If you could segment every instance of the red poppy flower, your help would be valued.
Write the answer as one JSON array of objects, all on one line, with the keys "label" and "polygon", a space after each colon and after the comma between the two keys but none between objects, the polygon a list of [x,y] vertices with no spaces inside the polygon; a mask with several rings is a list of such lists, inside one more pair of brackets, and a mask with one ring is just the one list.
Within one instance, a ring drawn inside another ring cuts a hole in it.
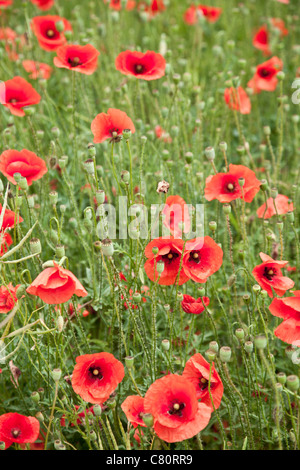
[{"label": "red poppy flower", "polygon": [[201,403],[205,404],[213,409],[212,403],[210,398],[208,385],[210,376],[210,388],[213,404],[216,410],[219,408],[223,394],[223,385],[218,373],[215,368],[214,363],[212,363],[211,378],[210,375],[210,364],[204,359],[202,355],[198,353],[191,357],[186,364],[182,376],[189,380],[195,386],[197,394],[197,399],[201,400]]},{"label": "red poppy flower", "polygon": [[[14,227],[15,223],[19,223],[23,222],[23,218],[19,215],[12,211],[11,210],[5,209],[4,216],[3,220],[2,225],[0,228],[0,230],[7,230],[5,229],[10,228]],[[0,215],[2,211],[2,204],[0,204]],[[17,221],[17,216],[18,218],[18,220]]]},{"label": "red poppy flower", "polygon": [[[44,432],[43,430],[39,433],[38,438],[34,443],[29,443],[29,449],[34,451],[39,450],[37,451],[44,450],[45,439],[46,435],[45,430]],[[26,450],[26,444],[19,444],[21,449],[24,450]]]},{"label": "red poppy flower", "polygon": [[98,64],[98,57],[100,53],[94,46],[88,44],[84,46],[74,45],[67,45],[59,47],[56,51],[57,55],[54,59],[54,65],[59,68],[64,68],[76,71],[84,74],[89,75],[93,74],[97,68]]},{"label": "red poppy flower", "polygon": [[63,22],[64,26],[64,31],[72,31],[71,25],[66,19],[59,16],[53,15],[54,16],[49,15],[43,16],[34,17],[31,22],[31,28],[37,39],[41,48],[47,51],[52,51],[65,44],[67,41],[65,37],[64,32],[59,32],[56,27],[56,22]]},{"label": "red poppy flower", "polygon": [[[278,214],[281,215],[294,210],[292,201],[285,195],[278,194],[278,195],[275,200],[276,209]],[[276,212],[273,198],[269,198],[267,201],[267,205],[265,204],[258,208],[256,212],[258,217],[261,218],[268,219],[277,214],[276,213]]]},{"label": "red poppy flower", "polygon": [[123,403],[121,404],[121,408],[125,414],[128,420],[133,426],[135,429],[139,426],[146,427],[146,426],[141,416],[145,413],[144,406],[144,398],[136,395],[132,395],[127,397]]},{"label": "red poppy flower", "polygon": [[152,0],[151,4],[144,2],[140,2],[138,5],[138,10],[146,13],[147,14],[149,19],[150,19],[166,9],[166,7],[163,2],[163,0]]},{"label": "red poppy flower", "polygon": [[29,186],[35,181],[43,177],[44,174],[48,171],[46,165],[45,161],[29,150],[24,149],[20,151],[14,150],[7,150],[3,152],[0,156],[0,171],[8,180],[14,184],[17,184],[13,177],[14,173],[20,173],[24,177],[25,177]]},{"label": "red poppy flower", "polygon": [[285,4],[289,4],[290,3],[289,0],[276,0],[280,3]]},{"label": "red poppy flower", "polygon": [[34,417],[29,417],[16,413],[8,413],[0,416],[0,441],[5,442],[6,448],[10,446],[14,443],[32,443],[36,441],[39,435],[40,427],[39,421]]},{"label": "red poppy flower", "polygon": [[175,196],[169,196],[166,200],[165,206],[162,211],[162,215],[164,216],[163,224],[175,238],[181,238],[183,233],[188,233],[190,230],[190,223],[189,208],[184,199],[177,195]]},{"label": "red poppy flower", "polygon": [[239,111],[242,114],[249,114],[251,111],[251,102],[246,92],[243,88],[239,86],[237,89],[233,88],[233,87],[225,89],[224,96],[225,101],[229,108],[232,109]]},{"label": "red poppy flower", "polygon": [[144,404],[145,412],[153,415],[154,421],[154,430],[159,438],[169,443],[178,442],[191,438],[207,426],[209,422],[211,414],[211,409],[203,403],[198,403],[196,390],[193,384],[184,377],[176,374],[170,374],[155,381],[149,388],[145,396]]},{"label": "red poppy flower", "polygon": [[52,71],[52,67],[45,63],[38,62],[30,60],[23,60],[22,64],[25,70],[30,74],[29,77],[30,78],[34,80],[41,78],[46,80],[50,78]]},{"label": "red poppy flower", "polygon": [[198,11],[204,16],[207,21],[211,23],[215,23],[219,18],[222,12],[222,9],[217,7],[213,7],[202,5],[198,5],[197,8]]},{"label": "red poppy flower", "polygon": [[205,283],[208,277],[210,276],[220,269],[223,261],[223,251],[211,237],[207,236],[203,237],[199,237],[188,241],[185,246],[185,250],[182,264],[184,273],[191,279],[196,282]]},{"label": "red poppy flower", "polygon": [[[121,0],[103,0],[106,2],[104,3],[109,3],[109,7],[114,10],[120,11],[122,7],[121,2]],[[136,2],[133,0],[127,0],[126,9],[128,11],[129,11],[135,8]]]},{"label": "red poppy flower", "polygon": [[[259,190],[261,183],[256,177],[253,171],[242,165],[238,165],[230,164],[228,173],[218,173],[218,174],[209,176],[206,180],[205,193],[205,198],[209,201],[216,199],[223,203],[228,203],[236,199],[243,199],[243,193],[245,202],[251,202]],[[239,184],[239,178],[243,178],[245,182],[243,190]]]},{"label": "red poppy flower", "polygon": [[84,401],[96,404],[101,404],[105,402],[123,379],[124,377],[124,366],[111,353],[101,352],[103,353],[88,354],[77,357],[75,366],[72,377],[72,385],[75,393],[79,394]]},{"label": "red poppy flower", "polygon": [[269,42],[269,33],[268,29],[266,25],[263,25],[255,34],[252,41],[253,45],[256,49],[261,50],[264,54],[265,55],[271,55],[271,52]]},{"label": "red poppy flower", "polygon": [[13,4],[13,0],[0,0],[0,9],[9,7],[9,6]]},{"label": "red poppy flower", "polygon": [[[14,61],[18,59],[16,39],[17,35],[12,29],[8,27],[3,27],[5,28],[0,28],[0,41],[3,41],[5,45],[5,49],[7,53],[9,59]],[[20,46],[20,41],[19,44]]]},{"label": "red poppy flower", "polygon": [[8,251],[8,247],[12,245],[13,243],[13,241],[9,233],[1,231],[0,234],[0,256],[1,256]]},{"label": "red poppy flower", "polygon": [[41,10],[46,11],[50,9],[51,9],[54,4],[54,0],[31,0],[31,2],[35,5]]},{"label": "red poppy flower", "polygon": [[[145,248],[145,256],[148,258],[144,266],[145,271],[150,280],[154,282],[158,280],[158,284],[163,285],[173,285],[177,280],[177,278],[179,273],[178,285],[181,285],[189,279],[182,268],[179,275],[180,265],[184,243],[182,239],[165,238],[161,237],[151,241]],[[161,275],[157,271],[157,265],[158,261],[164,261],[164,269]],[[159,249],[157,254],[153,254],[152,250],[154,247]]]},{"label": "red poppy flower", "polygon": [[12,79],[4,82],[0,91],[0,103],[7,107],[13,115],[19,116],[23,116],[26,114],[22,108],[40,103],[41,97],[33,87],[22,77],[17,76]]},{"label": "red poppy flower", "polygon": [[0,289],[0,313],[2,314],[6,314],[12,310],[14,306],[17,301],[16,291],[20,285],[13,286],[11,282],[6,286],[1,286]]},{"label": "red poppy flower", "polygon": [[155,80],[160,78],[164,76],[165,72],[166,62],[164,58],[161,54],[152,51],[148,51],[145,53],[127,50],[128,51],[121,52],[117,57],[115,61],[116,69],[125,75],[132,75],[139,79],[150,80]]},{"label": "red poppy flower", "polygon": [[278,80],[276,76],[278,72],[282,70],[283,66],[283,62],[277,57],[273,57],[267,61],[257,66],[255,75],[248,83],[248,87],[253,89],[254,93],[259,93],[262,91],[274,91],[277,86]]},{"label": "red poppy flower", "polygon": [[210,301],[208,297],[199,297],[198,299],[194,299],[192,296],[184,294],[183,299],[181,303],[181,306],[184,312],[197,315],[202,313],[205,309],[204,305],[207,306],[209,305]]},{"label": "red poppy flower", "polygon": [[157,125],[156,127],[155,125],[155,134],[157,138],[162,140],[166,143],[172,143],[172,139],[170,136],[161,126]]},{"label": "red poppy flower", "polygon": [[288,35],[289,33],[288,29],[285,26],[285,24],[283,20],[279,18],[271,18],[271,23],[272,27],[278,29],[280,32],[281,37]]},{"label": "red poppy flower", "polygon": [[197,13],[197,8],[195,5],[191,5],[185,12],[183,17],[185,22],[190,25],[193,25],[197,23],[199,18],[198,14]]},{"label": "red poppy flower", "polygon": [[[86,415],[91,413],[94,414],[93,407],[92,405],[89,409],[88,409],[81,412],[77,413],[81,406],[75,405],[75,408],[74,413],[76,417],[76,423],[74,422],[70,422],[70,427],[75,427],[75,424],[81,425],[83,424],[84,426],[85,422],[85,419]],[[63,427],[67,426],[66,425],[66,415],[63,415],[60,420],[60,425]]]},{"label": "red poppy flower", "polygon": [[289,278],[282,275],[281,269],[288,264],[288,261],[278,261],[273,259],[269,256],[263,253],[260,253],[260,256],[263,262],[263,263],[257,266],[253,269],[252,273],[254,277],[260,286],[266,291],[267,291],[269,296],[273,298],[272,287],[279,296],[284,295],[286,291],[290,289],[294,286],[294,282]]},{"label": "red poppy flower", "polygon": [[77,278],[68,270],[63,268],[55,263],[54,262],[54,267],[44,269],[26,290],[31,295],[37,296],[47,304],[59,304],[67,302],[75,294],[80,297],[86,297],[88,294]]},{"label": "red poppy flower", "polygon": [[289,344],[294,344],[298,342],[299,347],[300,345],[300,291],[292,291],[292,297],[283,298],[281,299],[275,298],[272,302],[269,307],[271,314],[284,320],[275,330],[274,333],[278,338],[285,342]]},{"label": "red poppy flower", "polygon": [[109,108],[107,113],[102,113],[98,114],[92,122],[91,127],[92,132],[94,136],[93,143],[100,143],[108,139],[112,139],[114,141],[120,141],[123,131],[129,129],[133,133],[135,132],[135,128],[132,120],[128,117],[126,113],[117,109]]}]

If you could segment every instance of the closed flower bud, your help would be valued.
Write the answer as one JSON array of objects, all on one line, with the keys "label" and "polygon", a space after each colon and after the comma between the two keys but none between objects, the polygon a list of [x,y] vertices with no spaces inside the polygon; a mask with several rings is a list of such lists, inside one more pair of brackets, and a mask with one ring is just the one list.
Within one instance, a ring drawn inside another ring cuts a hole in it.
[{"label": "closed flower bud", "polygon": [[31,393],[31,397],[34,403],[38,403],[40,400],[40,396],[38,392],[36,391],[35,391]]},{"label": "closed flower bud", "polygon": [[41,243],[39,239],[37,238],[32,238],[30,241],[30,250],[31,254],[36,254],[41,253]]},{"label": "closed flower bud", "polygon": [[41,424],[42,423],[44,422],[44,417],[42,413],[41,412],[37,412],[35,416]]},{"label": "closed flower bud", "polygon": [[61,20],[60,20],[56,22],[55,25],[56,28],[58,32],[63,32],[65,28],[64,27],[64,22]]},{"label": "closed flower bud", "polygon": [[287,377],[286,381],[286,385],[289,390],[296,392],[299,388],[299,377],[295,375],[291,375]]},{"label": "closed flower bud", "polygon": [[55,244],[57,244],[59,239],[58,236],[58,234],[56,230],[51,230],[50,233],[50,237],[51,241]]},{"label": "closed flower bud", "polygon": [[21,174],[16,172],[16,173],[13,174],[13,177],[16,183],[19,183],[22,177],[22,176]]},{"label": "closed flower bud", "polygon": [[227,284],[229,288],[230,287],[234,285],[236,281],[236,276],[237,275],[233,274],[228,278]]},{"label": "closed flower bud", "polygon": [[93,407],[94,415],[97,417],[101,416],[102,412],[102,408],[100,404],[95,404]]},{"label": "closed flower bud", "polygon": [[167,339],[163,339],[161,345],[162,343],[162,347],[164,351],[168,351],[170,348],[170,341]]},{"label": "closed flower bud", "polygon": [[219,346],[217,342],[215,341],[211,341],[209,344],[209,348],[210,350],[216,352],[214,353],[218,353],[219,349]]},{"label": "closed flower bud", "polygon": [[246,341],[244,345],[245,349],[245,351],[249,354],[251,354],[253,352],[254,346],[252,341]]},{"label": "closed flower bud", "polygon": [[151,427],[153,427],[154,421],[152,414],[148,413],[144,413],[142,417],[143,420],[146,426],[150,428]]},{"label": "closed flower bud", "polygon": [[91,430],[89,434],[91,441],[96,441],[97,437],[97,435],[95,431],[93,430]]},{"label": "closed flower bud", "polygon": [[52,377],[55,382],[58,382],[60,380],[62,373],[63,372],[59,369],[53,369],[52,372]]},{"label": "closed flower bud", "polygon": [[153,247],[152,249],[152,253],[155,255],[157,255],[159,251],[159,248],[157,247]]},{"label": "closed flower bud", "polygon": [[49,195],[49,198],[50,204],[55,205],[57,204],[58,198],[58,193],[55,191],[51,191]]},{"label": "closed flower bud", "polygon": [[267,345],[267,338],[263,335],[257,335],[254,339],[254,343],[257,349],[265,349]]},{"label": "closed flower bud", "polygon": [[231,348],[226,346],[224,346],[220,348],[219,357],[220,355],[220,360],[223,362],[229,362],[231,358]]},{"label": "closed flower bud", "polygon": [[110,239],[103,239],[101,243],[102,251],[104,255],[105,256],[109,257],[113,256],[114,252],[114,248],[113,243]]},{"label": "closed flower bud", "polygon": [[1,441],[0,442],[0,450],[5,450],[6,446],[5,442]]},{"label": "closed flower bud", "polygon": [[126,357],[125,358],[125,362],[126,366],[128,369],[132,369],[134,365],[134,357],[132,356],[128,356]]}]

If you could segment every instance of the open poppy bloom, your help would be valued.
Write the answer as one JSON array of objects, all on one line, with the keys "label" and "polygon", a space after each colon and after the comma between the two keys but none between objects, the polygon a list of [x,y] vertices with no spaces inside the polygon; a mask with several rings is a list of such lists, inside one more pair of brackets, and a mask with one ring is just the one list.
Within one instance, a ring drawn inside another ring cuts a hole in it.
[{"label": "open poppy bloom", "polygon": [[258,217],[261,218],[268,219],[275,215],[276,215],[276,210],[277,209],[277,211],[278,215],[282,215],[294,210],[293,204],[287,196],[279,194],[278,195],[275,199],[275,201],[276,209],[275,209],[274,203],[274,199],[270,197],[267,201],[267,204],[265,203],[261,206],[258,208],[256,212]]},{"label": "open poppy bloom", "polygon": [[74,274],[55,263],[54,262],[54,267],[44,269],[26,290],[26,292],[32,295],[37,296],[47,304],[61,304],[67,302],[74,294],[80,297],[84,297],[88,295],[87,291],[84,288]]},{"label": "open poppy bloom", "polygon": [[185,252],[184,252],[182,265],[184,273],[191,279],[196,282],[205,283],[210,276],[221,268],[223,260],[223,251],[215,241],[209,236],[199,237],[188,241],[185,246]]},{"label": "open poppy bloom", "polygon": [[166,200],[165,205],[162,211],[163,217],[164,215],[163,224],[168,230],[175,238],[182,238],[182,233],[189,233],[191,224],[190,223],[189,208],[184,199],[177,195],[175,196],[169,196]]},{"label": "open poppy bloom", "polygon": [[17,184],[13,176],[16,173],[20,173],[24,177],[25,177],[29,186],[35,181],[43,177],[43,176],[48,170],[45,161],[36,155],[35,153],[25,149],[20,151],[14,150],[7,150],[3,152],[0,156],[0,171],[12,184]]},{"label": "open poppy bloom", "polygon": [[155,134],[157,138],[162,140],[163,142],[168,143],[172,143],[172,139],[168,133],[159,125],[158,125],[156,126],[155,127]]},{"label": "open poppy bloom", "polygon": [[273,297],[272,287],[277,295],[283,296],[287,290],[291,289],[294,285],[294,281],[289,278],[282,275],[281,269],[288,264],[288,261],[278,261],[273,259],[269,256],[261,252],[260,256],[263,262],[263,263],[257,266],[253,269],[252,273],[254,277],[260,286],[267,292],[270,297]]},{"label": "open poppy bloom", "polygon": [[219,408],[223,394],[223,385],[218,373],[215,368],[214,363],[212,363],[211,378],[210,375],[210,365],[201,354],[197,353],[188,360],[183,371],[182,376],[189,380],[195,386],[197,394],[197,399],[208,406],[213,410],[213,408],[209,393],[209,376],[210,378],[210,389],[215,410]]},{"label": "open poppy bloom", "polygon": [[[259,190],[261,183],[256,177],[254,172],[248,168],[242,165],[238,165],[230,164],[228,173],[219,173],[210,176],[206,179],[205,194],[205,198],[209,201],[216,199],[223,203],[228,203],[236,199],[242,199],[244,198],[245,202],[251,202]],[[244,178],[243,192],[239,183],[239,178]]]},{"label": "open poppy bloom", "polygon": [[0,94],[0,103],[7,107],[13,115],[20,116],[25,116],[25,113],[23,109],[25,107],[31,106],[40,103],[41,97],[37,91],[22,77],[17,76],[12,79],[2,83]]},{"label": "open poppy bloom", "polygon": [[[23,218],[19,215],[17,217],[17,214],[11,210],[5,209],[2,225],[0,228],[0,230],[6,230],[6,229],[14,227],[15,224],[18,223],[16,224],[23,222]],[[0,204],[0,215],[2,211],[2,204]]]},{"label": "open poppy bloom", "polygon": [[[179,271],[183,248],[184,248],[184,242],[182,239],[166,238],[161,237],[151,241],[145,248],[145,256],[148,258],[144,266],[145,271],[150,280],[154,282],[158,280],[158,284],[163,285],[172,285],[178,280],[178,286],[188,281],[189,277],[184,273],[183,268]],[[160,274],[157,270],[157,262],[164,262],[164,271]],[[153,254],[152,248],[157,248],[157,254]]]},{"label": "open poppy bloom", "polygon": [[23,60],[22,64],[25,70],[30,74],[29,77],[30,78],[34,80],[41,78],[46,80],[50,78],[52,71],[52,67],[45,63],[38,62],[31,60]]},{"label": "open poppy bloom", "polygon": [[[109,3],[109,7],[114,10],[120,11],[122,7],[121,2],[121,0],[104,0],[105,3]],[[136,4],[135,0],[127,0],[126,9],[127,10],[129,11],[135,8]]]},{"label": "open poppy bloom", "polygon": [[277,73],[282,70],[283,66],[283,62],[277,57],[273,57],[267,61],[257,66],[255,75],[248,83],[248,87],[253,89],[254,93],[259,93],[262,91],[273,91],[276,89],[278,81],[277,77]]},{"label": "open poppy bloom", "polygon": [[300,291],[294,291],[290,293],[294,296],[280,299],[276,298],[275,297],[269,307],[271,314],[284,320],[274,331],[275,336],[276,336],[283,341],[289,344],[294,344],[298,341],[298,346],[300,346]]},{"label": "open poppy bloom", "polygon": [[16,292],[18,288],[20,285],[13,286],[11,282],[6,286],[1,286],[0,289],[0,313],[2,314],[6,314],[12,310],[14,306],[17,301]]},{"label": "open poppy bloom", "polygon": [[263,25],[255,34],[252,41],[253,45],[256,49],[261,50],[264,54],[265,55],[271,55],[271,52],[269,42],[269,33],[268,29],[266,25]]},{"label": "open poppy bloom", "polygon": [[132,75],[139,79],[143,79],[149,81],[158,79],[164,76],[165,72],[166,62],[164,58],[161,54],[152,51],[148,51],[145,53],[134,51],[126,50],[128,51],[121,52],[117,57],[115,61],[116,69],[125,75]]},{"label": "open poppy bloom", "polygon": [[97,68],[98,64],[98,57],[100,53],[94,46],[88,44],[84,46],[74,45],[67,45],[59,47],[56,51],[57,55],[54,59],[54,65],[59,68],[64,68],[76,71],[84,74],[89,75],[93,74]]},{"label": "open poppy bloom", "polygon": [[89,354],[76,357],[76,363],[72,377],[72,386],[74,390],[84,401],[96,404],[103,404],[115,390],[124,377],[124,367],[121,362],[116,359],[112,354],[105,352]]},{"label": "open poppy bloom", "polygon": [[206,308],[204,307],[209,305],[210,301],[208,297],[200,297],[196,299],[189,295],[183,294],[183,299],[181,303],[181,306],[184,312],[197,315],[202,313],[205,309]]},{"label": "open poppy bloom", "polygon": [[72,31],[71,25],[66,19],[59,16],[53,15],[49,15],[43,16],[34,17],[31,22],[31,28],[37,39],[41,48],[47,51],[53,51],[64,45],[67,41],[65,37],[64,32],[59,32],[56,27],[56,22],[63,22],[64,26],[64,31]]},{"label": "open poppy bloom", "polygon": [[132,395],[127,397],[121,405],[121,408],[125,414],[128,420],[133,426],[135,429],[139,426],[146,427],[146,426],[141,416],[145,413],[144,406],[144,398],[140,396],[136,395]]},{"label": "open poppy bloom", "polygon": [[0,0],[0,11],[3,8],[4,9],[12,5],[13,4],[13,0]]},{"label": "open poppy bloom", "polygon": [[249,114],[251,111],[251,102],[245,90],[240,86],[237,89],[233,87],[225,89],[224,96],[225,101],[229,108],[235,110],[239,111],[242,114]]},{"label": "open poppy bloom", "polygon": [[110,138],[112,142],[117,142],[121,140],[123,131],[129,129],[133,133],[135,132],[135,128],[132,120],[128,117],[126,113],[122,111],[117,109],[109,108],[107,113],[102,113],[98,114],[92,122],[91,127],[92,132],[94,136],[93,143],[100,143]]},{"label": "open poppy bloom", "polygon": [[203,16],[209,23],[215,23],[219,18],[222,12],[222,9],[217,7],[213,7],[202,5],[192,5],[185,11],[184,16],[184,21],[188,24],[192,25],[197,23],[199,19],[199,17]]},{"label": "open poppy bloom", "polygon": [[54,0],[31,0],[32,3],[37,6],[40,10],[45,11],[51,9],[54,4]]},{"label": "open poppy bloom", "polygon": [[5,45],[5,49],[7,53],[9,59],[14,61],[18,59],[17,48],[16,40],[18,36],[17,35],[12,29],[8,27],[3,27],[5,28],[0,28],[0,41],[3,41]]},{"label": "open poppy bloom", "polygon": [[5,442],[6,448],[10,447],[14,443],[20,444],[23,443],[34,443],[38,438],[40,430],[40,424],[38,420],[34,417],[29,416],[29,417],[16,413],[8,413],[0,416],[0,441]]},{"label": "open poppy bloom", "polygon": [[166,9],[166,7],[163,2],[163,0],[152,0],[151,4],[141,1],[143,2],[138,3],[137,7],[139,11],[142,11],[148,14],[149,19],[150,19]]},{"label": "open poppy bloom", "polygon": [[149,388],[145,395],[144,404],[145,412],[152,414],[154,421],[154,430],[159,438],[169,443],[178,442],[191,438],[207,426],[211,416],[211,409],[206,404],[198,402],[195,386],[185,377],[175,374],[170,374],[155,381]]}]

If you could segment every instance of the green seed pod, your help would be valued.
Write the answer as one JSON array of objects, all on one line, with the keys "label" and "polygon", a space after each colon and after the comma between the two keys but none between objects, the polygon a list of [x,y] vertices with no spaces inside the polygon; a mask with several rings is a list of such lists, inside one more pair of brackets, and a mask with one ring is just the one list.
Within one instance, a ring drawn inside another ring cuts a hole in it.
[{"label": "green seed pod", "polygon": [[59,244],[61,245],[56,245],[55,254],[56,257],[60,259],[64,257],[62,256],[65,256],[65,249],[64,245]]},{"label": "green seed pod", "polygon": [[213,147],[207,147],[205,150],[205,154],[206,158],[210,161],[213,161],[215,158],[215,151]]},{"label": "green seed pod", "polygon": [[57,231],[52,229],[50,232],[50,238],[53,243],[56,244],[58,243],[58,239],[59,240]]},{"label": "green seed pod", "polygon": [[211,341],[209,344],[209,348],[210,350],[216,352],[214,353],[218,353],[219,349],[219,346],[217,342],[215,341]]},{"label": "green seed pod", "polygon": [[229,362],[231,358],[231,348],[226,346],[224,346],[220,348],[219,357],[220,355],[220,360],[223,362]]},{"label": "green seed pod", "polygon": [[163,339],[161,345],[162,343],[162,347],[164,351],[168,351],[170,348],[170,341],[167,339]]},{"label": "green seed pod", "polygon": [[103,204],[105,201],[105,192],[102,190],[97,190],[95,194],[95,199],[96,197],[97,204]]},{"label": "green seed pod", "polygon": [[223,211],[225,215],[229,215],[231,212],[231,205],[226,203],[224,204],[223,205]]},{"label": "green seed pod", "polygon": [[132,369],[134,365],[134,357],[132,356],[128,356],[126,357],[125,358],[125,362],[126,366],[128,369]]},{"label": "green seed pod", "polygon": [[249,354],[251,354],[253,351],[254,346],[252,342],[253,341],[246,341],[244,345],[245,349],[245,351]]},{"label": "green seed pod", "polygon": [[58,198],[58,193],[55,191],[51,191],[49,194],[49,198],[50,204],[55,206],[57,204]]},{"label": "green seed pod", "polygon": [[239,328],[235,330],[235,334],[238,339],[240,340],[244,340],[245,336],[245,333],[243,329],[241,328]]},{"label": "green seed pod", "polygon": [[42,423],[44,422],[44,417],[42,413],[41,412],[37,412],[35,416],[41,424]]},{"label": "green seed pod", "polygon": [[53,369],[52,372],[52,377],[55,382],[58,382],[60,380],[62,373],[63,372],[59,369]]},{"label": "green seed pod", "polygon": [[243,301],[246,303],[244,304],[249,304],[251,300],[251,298],[249,294],[245,294],[244,296],[243,294]]},{"label": "green seed pod", "polygon": [[287,378],[285,373],[283,372],[281,372],[277,374],[277,379],[278,383],[283,384],[281,385],[285,385]]},{"label": "green seed pod", "polygon": [[143,420],[146,426],[150,428],[153,427],[154,422],[154,418],[153,418],[152,414],[148,413],[144,413],[142,417]]},{"label": "green seed pod", "polygon": [[213,232],[215,232],[217,228],[217,223],[215,221],[211,221],[210,223],[209,221],[209,229]]},{"label": "green seed pod", "polygon": [[216,352],[210,349],[209,348],[206,352],[205,350],[205,356],[208,362],[213,362],[215,360],[216,356]]},{"label": "green seed pod", "polygon": [[295,375],[291,375],[287,377],[286,381],[286,385],[289,390],[296,392],[299,388],[299,377]]},{"label": "green seed pod", "polygon": [[142,298],[141,293],[137,292],[133,293],[132,297],[134,302],[136,303],[140,303],[142,300]]},{"label": "green seed pod", "polygon": [[228,147],[226,142],[220,142],[219,145],[220,150],[224,152],[226,152]]},{"label": "green seed pod", "polygon": [[91,157],[95,157],[96,155],[96,149],[94,144],[93,143],[89,143],[87,147],[88,148],[88,152],[90,156]]},{"label": "green seed pod", "polygon": [[269,126],[264,126],[263,129],[264,133],[266,136],[270,136],[271,134],[271,130]]},{"label": "green seed pod", "polygon": [[0,442],[0,450],[5,450],[6,446],[5,442],[1,441]]},{"label": "green seed pod", "polygon": [[94,160],[92,159],[88,159],[83,163],[84,168],[88,175],[94,175],[95,173],[95,169]]},{"label": "green seed pod", "polygon": [[156,265],[156,269],[158,274],[162,274],[164,270],[164,268],[165,266],[163,261],[161,260],[159,261],[158,261]]},{"label": "green seed pod", "polygon": [[252,287],[254,293],[257,295],[260,293],[261,289],[260,285],[256,284]]},{"label": "green seed pod", "polygon": [[97,439],[97,435],[95,431],[93,430],[91,430],[89,434],[91,441],[96,441]]},{"label": "green seed pod", "polygon": [[257,349],[265,349],[267,345],[267,338],[263,335],[257,335],[254,339],[254,343]]},{"label": "green seed pod", "polygon": [[30,250],[31,254],[36,254],[41,253],[41,243],[39,239],[37,238],[32,238],[30,241]]},{"label": "green seed pod", "polygon": [[40,399],[40,394],[36,391],[35,391],[31,393],[31,397],[34,403],[39,403]]},{"label": "green seed pod", "polygon": [[276,188],[272,188],[270,192],[271,198],[276,199],[278,195],[278,189]]},{"label": "green seed pod", "polygon": [[113,256],[114,252],[114,247],[113,242],[109,239],[103,239],[101,243],[102,251],[104,255],[104,256],[111,257]]},{"label": "green seed pod", "polygon": [[59,315],[57,319],[57,322],[56,323],[58,332],[61,333],[63,331],[64,327],[64,320],[63,316]]},{"label": "green seed pod", "polygon": [[102,412],[102,408],[100,404],[95,404],[93,407],[94,415],[97,417],[101,416]]}]

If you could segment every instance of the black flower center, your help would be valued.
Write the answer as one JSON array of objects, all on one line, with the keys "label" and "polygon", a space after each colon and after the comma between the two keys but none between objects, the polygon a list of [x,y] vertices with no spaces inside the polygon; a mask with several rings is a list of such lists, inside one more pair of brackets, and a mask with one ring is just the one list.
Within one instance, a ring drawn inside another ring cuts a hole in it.
[{"label": "black flower center", "polygon": [[229,184],[228,182],[227,189],[229,192],[233,192],[235,189],[235,184],[231,182]]},{"label": "black flower center", "polygon": [[178,258],[179,254],[171,251],[167,254],[162,256],[162,258],[164,261],[169,263],[170,264],[175,260]]},{"label": "black flower center", "polygon": [[198,251],[192,251],[190,254],[189,261],[195,262],[195,263],[199,264],[201,259],[200,252]]},{"label": "black flower center", "polygon": [[76,67],[83,64],[81,62],[79,58],[80,57],[73,57],[75,58],[70,58],[69,57],[68,62],[71,66],[72,67]]},{"label": "black flower center", "polygon": [[199,382],[199,386],[201,390],[205,390],[208,386],[208,381],[203,377],[202,377]]},{"label": "black flower center", "polygon": [[138,74],[142,74],[144,71],[144,66],[142,64],[139,64],[135,65],[135,73]]},{"label": "black flower center", "polygon": [[175,415],[181,417],[182,417],[182,411],[185,407],[186,406],[185,403],[180,403],[177,402],[173,403],[168,412],[171,415]]},{"label": "black flower center", "polygon": [[89,370],[90,377],[93,379],[101,380],[103,377],[100,367],[91,367]]},{"label": "black flower center", "polygon": [[21,434],[21,430],[17,428],[13,428],[11,431],[11,434],[13,438],[18,438]]},{"label": "black flower center", "polygon": [[264,270],[264,276],[270,281],[272,281],[273,278],[276,274],[276,270],[274,268],[270,268],[266,267]]},{"label": "black flower center", "polygon": [[264,78],[268,77],[268,76],[272,75],[272,74],[271,70],[270,70],[266,68],[263,68],[259,70],[259,75]]},{"label": "black flower center", "polygon": [[49,29],[46,33],[47,37],[51,38],[55,35],[55,31],[51,29]]}]

